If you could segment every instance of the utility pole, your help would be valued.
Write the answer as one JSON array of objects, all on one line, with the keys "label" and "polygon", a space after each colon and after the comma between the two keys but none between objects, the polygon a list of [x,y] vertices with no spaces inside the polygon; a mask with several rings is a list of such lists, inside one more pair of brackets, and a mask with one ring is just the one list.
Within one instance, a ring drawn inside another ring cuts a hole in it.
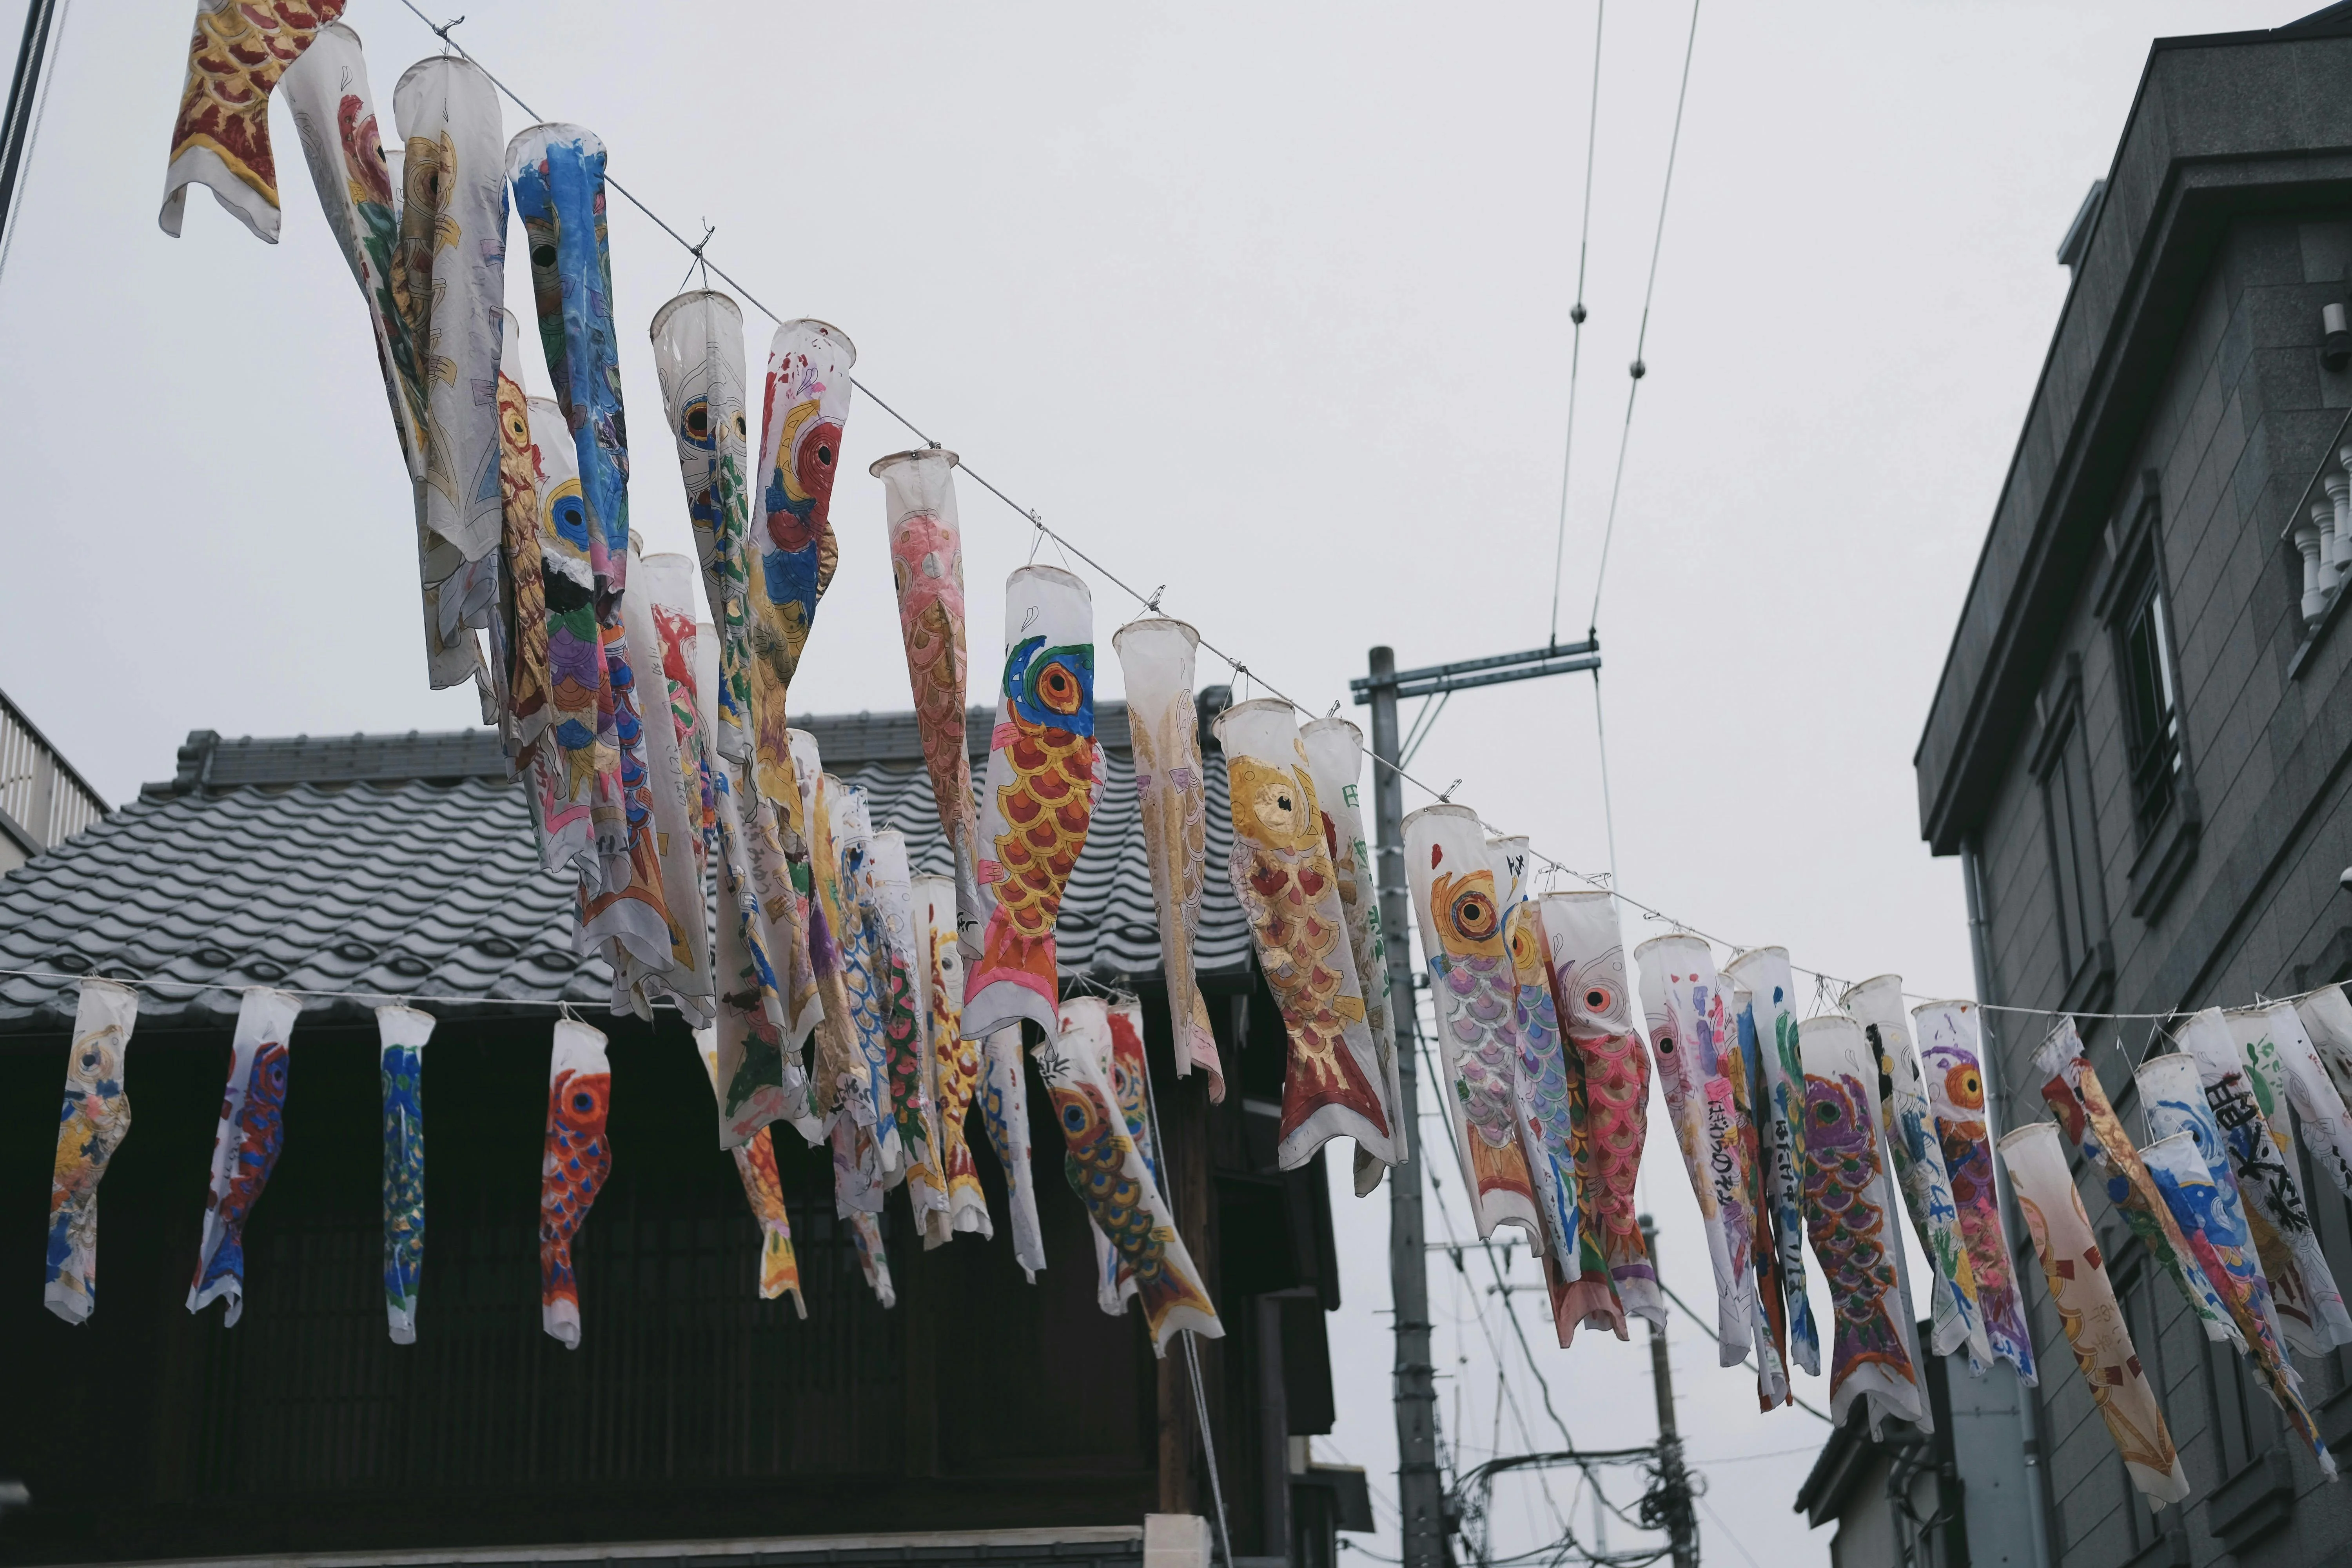
[{"label": "utility pole", "polygon": [[[1650,1347],[1657,1421],[1663,1519],[1658,1521],[1668,1532],[1675,1568],[1697,1568],[1698,1558],[1688,1476],[1685,1468],[1676,1423],[1666,1332],[1662,1323],[1654,1321],[1650,1327]],[[1637,1219],[1649,1258],[1657,1258],[1656,1229],[1652,1216],[1644,1213]]]},{"label": "utility pole", "polygon": [[1600,668],[1596,639],[1399,673],[1390,647],[1370,649],[1367,677],[1350,682],[1357,704],[1371,706],[1376,867],[1391,1020],[1397,1036],[1401,1131],[1407,1163],[1389,1178],[1391,1207],[1391,1264],[1394,1343],[1393,1394],[1398,1444],[1402,1568],[1444,1568],[1450,1557],[1435,1442],[1436,1408],[1425,1258],[1417,1084],[1417,1013],[1410,935],[1412,918],[1404,858],[1398,699]]},{"label": "utility pole", "polygon": [[26,16],[24,33],[10,87],[5,117],[0,119],[0,242],[4,242],[13,219],[31,122],[53,35],[58,0],[30,0]]}]

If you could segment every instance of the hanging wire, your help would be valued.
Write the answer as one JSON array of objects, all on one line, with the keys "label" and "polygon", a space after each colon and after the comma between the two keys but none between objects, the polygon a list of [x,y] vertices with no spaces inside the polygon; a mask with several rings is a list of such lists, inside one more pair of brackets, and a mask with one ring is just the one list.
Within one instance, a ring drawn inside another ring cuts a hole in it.
[{"label": "hanging wire", "polygon": [[1565,537],[1570,506],[1570,484],[1579,372],[1580,367],[1580,331],[1588,315],[1584,300],[1597,130],[1598,96],[1601,80],[1602,26],[1605,16],[1605,0],[1596,0],[1595,37],[1592,81],[1589,107],[1587,158],[1585,169],[1576,297],[1570,314],[1572,326],[1571,360],[1555,553],[1555,574],[1549,646],[1557,646]]},{"label": "hanging wire", "polygon": [[9,216],[5,236],[0,236],[0,276],[4,276],[25,205],[27,186],[52,83],[56,78],[66,29],[71,8],[71,0],[59,0],[23,150],[18,158],[17,184],[15,196],[15,210]]}]

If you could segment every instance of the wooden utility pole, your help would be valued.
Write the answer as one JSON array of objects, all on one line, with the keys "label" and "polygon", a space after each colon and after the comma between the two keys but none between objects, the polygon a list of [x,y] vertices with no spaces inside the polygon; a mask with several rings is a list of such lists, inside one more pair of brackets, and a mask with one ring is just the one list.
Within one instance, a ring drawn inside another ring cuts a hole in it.
[{"label": "wooden utility pole", "polygon": [[[1666,1332],[1662,1323],[1653,1321],[1650,1329],[1650,1348],[1658,1431],[1658,1448],[1665,1527],[1668,1532],[1675,1568],[1697,1568],[1698,1558],[1689,1483],[1683,1458],[1675,1416]],[[1650,1215],[1642,1214],[1638,1221],[1649,1258],[1657,1258],[1655,1226]]]}]

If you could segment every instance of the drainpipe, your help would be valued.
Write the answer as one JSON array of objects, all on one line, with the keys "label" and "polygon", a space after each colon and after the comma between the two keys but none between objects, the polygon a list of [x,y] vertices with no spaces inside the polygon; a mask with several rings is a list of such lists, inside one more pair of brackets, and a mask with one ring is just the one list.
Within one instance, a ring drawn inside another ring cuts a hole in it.
[{"label": "drainpipe", "polygon": [[[2031,1537],[2035,1552],[2034,1568],[2047,1568],[2060,1555],[2053,1548],[2053,1514],[2038,1390],[2017,1382],[2028,1500],[2035,1517]],[[1996,1004],[1991,969],[1989,924],[1982,890],[1980,857],[1975,834],[1963,837],[1959,849],[1975,985],[1979,1004]],[[1981,1064],[1990,1102],[1999,1109],[2000,1132],[2014,1125],[2001,1063],[2002,1041],[1996,1030],[1996,1015],[1980,1009],[1979,1023],[1984,1044]],[[2010,1183],[2001,1178],[1996,1159],[1995,1177],[2007,1234],[2011,1237],[2026,1235]],[[2019,1268],[2013,1254],[2010,1261],[2013,1272]]]}]

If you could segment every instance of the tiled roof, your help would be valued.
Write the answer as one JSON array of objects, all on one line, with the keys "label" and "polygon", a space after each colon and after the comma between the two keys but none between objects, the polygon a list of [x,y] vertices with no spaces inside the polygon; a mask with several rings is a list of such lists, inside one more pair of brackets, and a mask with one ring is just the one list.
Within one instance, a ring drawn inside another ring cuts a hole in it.
[{"label": "tiled roof", "polygon": [[[585,1011],[609,1005],[611,975],[602,958],[573,955],[571,879],[541,867],[525,796],[507,777],[495,735],[486,731],[229,740],[197,731],[180,750],[176,777],[0,880],[0,969],[188,983],[188,989],[142,994],[144,1027],[207,1026],[233,1019],[241,989],[253,984],[435,999],[433,1011],[447,1017],[496,1010],[487,998],[571,1000]],[[1064,973],[1157,984],[1160,958],[1124,705],[1104,702],[1097,719],[1108,777],[1057,929]],[[817,737],[828,771],[867,789],[874,824],[903,831],[918,873],[950,869],[910,712],[797,719]],[[1245,980],[1251,964],[1247,927],[1222,872],[1231,842],[1224,768],[1207,773],[1210,863],[1196,961],[1205,982]],[[71,1022],[74,983],[0,975],[0,1032],[61,1029]],[[974,709],[968,722],[978,784],[993,712]],[[362,1019],[369,1004],[318,1001],[308,1016]],[[1223,709],[1225,689],[1202,693],[1204,712]]]}]

